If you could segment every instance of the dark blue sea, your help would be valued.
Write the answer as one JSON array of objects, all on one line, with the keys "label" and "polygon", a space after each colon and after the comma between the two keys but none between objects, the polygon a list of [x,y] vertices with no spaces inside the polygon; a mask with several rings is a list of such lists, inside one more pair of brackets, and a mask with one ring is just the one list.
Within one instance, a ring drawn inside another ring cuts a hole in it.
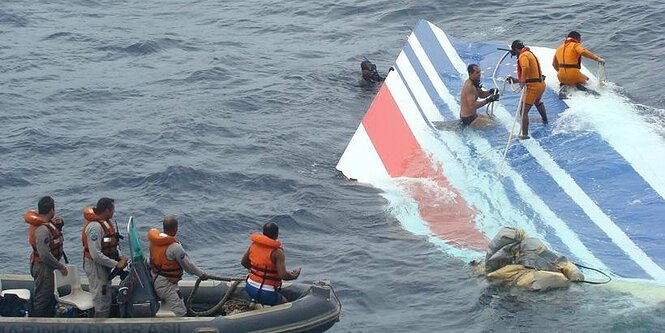
[{"label": "dark blue sea", "polygon": [[29,246],[22,214],[46,194],[55,197],[57,212],[65,218],[66,253],[81,271],[81,209],[103,196],[116,198],[116,218],[122,230],[132,215],[142,231],[159,226],[165,213],[180,216],[179,237],[199,267],[219,275],[242,275],[240,260],[249,243],[248,236],[269,220],[279,224],[289,267],[302,267],[301,281],[330,279],[343,305],[341,319],[330,332],[537,332],[541,331],[648,332],[665,331],[665,305],[648,304],[631,295],[592,285],[576,285],[566,290],[534,294],[493,286],[475,275],[462,260],[445,253],[422,237],[406,232],[391,214],[377,189],[347,180],[334,168],[377,90],[358,85],[359,63],[367,56],[384,72],[392,65],[417,20],[426,18],[457,39],[506,43],[518,38],[532,45],[556,47],[571,28],[582,33],[584,45],[607,60],[607,78],[622,88],[621,92],[640,106],[641,114],[665,134],[665,100],[660,80],[665,69],[665,4],[661,1],[433,1],[256,1],[145,1],[99,0],[23,1],[3,0],[0,11],[0,264],[4,273],[28,273]]}]

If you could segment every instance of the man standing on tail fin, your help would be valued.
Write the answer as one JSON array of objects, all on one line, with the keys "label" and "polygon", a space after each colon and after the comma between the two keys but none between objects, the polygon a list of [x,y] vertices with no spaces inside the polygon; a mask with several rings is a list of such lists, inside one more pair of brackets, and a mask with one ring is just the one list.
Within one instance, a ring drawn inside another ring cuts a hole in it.
[{"label": "man standing on tail fin", "polygon": [[552,65],[557,72],[557,77],[561,85],[560,97],[565,98],[565,91],[568,85],[582,91],[588,92],[595,95],[599,93],[585,87],[588,77],[580,72],[582,56],[597,61],[603,66],[606,60],[585,49],[581,44],[581,35],[576,31],[571,31],[568,35],[563,44],[558,47],[553,59]]},{"label": "man standing on tail fin", "polygon": [[528,131],[529,121],[528,113],[533,104],[535,105],[541,117],[544,124],[548,123],[545,107],[541,99],[546,87],[539,62],[536,56],[519,40],[514,40],[511,45],[511,54],[518,56],[517,67],[517,79],[509,76],[506,80],[512,83],[518,81],[522,89],[526,89],[523,93],[524,97],[520,106],[522,122],[521,123],[521,132],[520,139],[529,139]]},{"label": "man standing on tail fin", "polygon": [[[469,77],[464,83],[460,97],[460,123],[462,127],[470,126],[473,127],[481,127],[489,124],[490,120],[489,116],[477,114],[477,109],[496,101],[499,99],[498,89],[493,88],[488,91],[482,89],[482,84],[480,83],[481,71],[477,64],[470,64],[467,68]],[[485,98],[479,101],[478,98]]]}]

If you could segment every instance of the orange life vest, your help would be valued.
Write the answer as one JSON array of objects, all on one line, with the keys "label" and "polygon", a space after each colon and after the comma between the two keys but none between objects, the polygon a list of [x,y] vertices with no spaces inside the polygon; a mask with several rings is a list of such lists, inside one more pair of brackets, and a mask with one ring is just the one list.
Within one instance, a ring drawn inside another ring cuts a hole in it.
[{"label": "orange life vest", "polygon": [[[523,75],[525,79],[525,83],[543,82],[543,78],[539,62],[536,56],[532,53],[528,47],[524,47],[521,51],[520,55],[517,62],[517,69],[518,79],[521,80]],[[522,68],[521,64],[525,64],[525,61],[528,65],[529,71],[526,73],[522,73]]]},{"label": "orange life vest", "polygon": [[277,249],[282,249],[281,242],[272,239],[262,234],[256,233],[250,235],[250,239],[252,242],[249,249],[249,255],[250,267],[249,278],[255,282],[276,287],[277,288],[281,287],[282,282],[280,278],[278,277],[276,267],[271,258],[272,253]]},{"label": "orange life vest", "polygon": [[577,40],[571,37],[567,37],[564,44],[558,47],[555,53],[555,58],[557,61],[559,70],[567,68],[572,68],[581,69],[581,54],[576,51],[576,46],[580,44]]},{"label": "orange life vest", "polygon": [[28,240],[33,250],[30,257],[30,263],[43,263],[43,260],[39,256],[36,246],[35,232],[38,227],[42,225],[47,226],[51,234],[51,238],[48,244],[51,254],[59,261],[63,254],[63,245],[64,239],[61,233],[51,221],[47,221],[35,210],[29,210],[24,215],[25,222],[29,224],[28,235]]},{"label": "orange life vest", "polygon": [[81,236],[84,249],[84,257],[92,260],[87,241],[86,228],[90,222],[95,221],[99,222],[103,229],[102,242],[101,241],[102,253],[108,257],[115,260],[119,260],[118,241],[116,231],[112,224],[108,221],[102,220],[102,218],[96,215],[92,207],[87,207],[83,209],[84,223]]},{"label": "orange life vest", "polygon": [[566,85],[571,85],[584,84],[589,78],[581,72],[581,60],[582,56],[596,60],[600,59],[594,54],[582,47],[580,42],[574,38],[568,37],[563,44],[557,48],[553,61],[553,66],[557,71],[557,77],[561,84]]},{"label": "orange life vest", "polygon": [[180,264],[175,260],[169,260],[166,255],[166,252],[170,244],[179,243],[175,237],[160,232],[158,229],[153,228],[148,231],[147,237],[150,243],[150,253],[151,269],[154,273],[165,277],[172,283],[177,284],[182,278],[183,270]]}]

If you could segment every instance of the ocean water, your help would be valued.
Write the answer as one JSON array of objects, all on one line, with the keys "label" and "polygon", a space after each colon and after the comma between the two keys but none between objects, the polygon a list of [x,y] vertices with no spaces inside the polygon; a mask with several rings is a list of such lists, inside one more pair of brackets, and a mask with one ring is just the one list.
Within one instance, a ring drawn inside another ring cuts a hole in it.
[{"label": "ocean water", "polygon": [[665,309],[625,293],[589,285],[576,285],[565,291],[532,293],[492,286],[474,274],[463,261],[402,228],[378,190],[346,180],[334,167],[377,91],[358,84],[359,62],[368,56],[383,73],[393,63],[415,23],[425,18],[460,40],[510,43],[515,38],[532,45],[555,47],[572,28],[581,32],[585,46],[606,59],[607,75],[628,98],[641,105],[641,115],[665,135],[665,103],[658,79],[665,65],[661,57],[665,52],[665,4],[659,1],[626,2],[526,1],[358,1],[244,2],[190,1],[4,1],[0,9],[0,209],[3,234],[0,261],[4,273],[28,273],[25,210],[35,208],[40,195],[55,196],[58,213],[65,218],[65,249],[71,261],[81,267],[81,209],[105,195],[116,199],[116,219],[122,230],[131,214],[142,231],[159,226],[164,214],[177,214],[181,220],[179,237],[195,262],[203,269],[219,275],[242,275],[240,259],[249,243],[248,236],[268,221],[277,222],[287,254],[287,267],[303,267],[300,281],[330,279],[343,305],[341,319],[330,332],[426,332],[433,331],[483,332],[563,330],[576,331],[651,332],[665,329]]}]

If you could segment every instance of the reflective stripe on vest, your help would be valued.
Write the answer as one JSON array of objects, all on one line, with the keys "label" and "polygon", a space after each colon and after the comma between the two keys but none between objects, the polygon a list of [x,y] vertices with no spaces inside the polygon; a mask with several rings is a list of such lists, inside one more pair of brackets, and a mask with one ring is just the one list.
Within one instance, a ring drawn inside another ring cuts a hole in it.
[{"label": "reflective stripe on vest", "polygon": [[[118,241],[115,229],[112,224],[107,221],[93,221],[100,223],[103,229],[103,233],[101,243],[101,252],[106,256],[110,258],[115,260],[119,260],[119,252],[117,247]],[[83,227],[82,234],[82,241],[84,249],[84,257],[92,260],[87,242],[87,236],[85,231],[87,227],[91,221],[86,220]]]}]

